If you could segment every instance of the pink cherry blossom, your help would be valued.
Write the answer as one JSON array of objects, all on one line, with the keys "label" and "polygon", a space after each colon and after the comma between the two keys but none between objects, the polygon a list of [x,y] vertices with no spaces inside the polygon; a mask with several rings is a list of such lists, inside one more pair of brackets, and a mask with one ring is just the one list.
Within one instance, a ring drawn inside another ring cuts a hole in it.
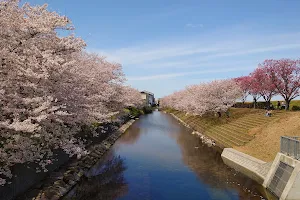
[{"label": "pink cherry blossom", "polygon": [[221,80],[213,81],[209,83],[204,83],[196,85],[189,86],[185,89],[181,91],[176,92],[161,99],[160,104],[163,107],[168,107],[196,115],[203,115],[207,113],[215,113],[227,111],[229,107],[230,107],[235,103],[236,99],[242,96],[242,90],[239,86],[234,80],[229,79],[227,80]]},{"label": "pink cherry blossom", "polygon": [[[71,156],[75,155],[79,157],[87,153],[83,141],[75,136],[80,130],[81,125],[85,124],[90,125],[94,122],[106,122],[110,117],[129,105],[140,106],[140,95],[138,91],[128,86],[124,86],[125,78],[120,64],[109,62],[102,56],[85,52],[85,42],[71,33],[74,28],[70,20],[65,16],[61,16],[55,12],[48,12],[46,4],[42,6],[31,6],[26,3],[21,7],[19,0],[5,0],[0,2],[0,114],[0,136],[1,140],[0,157],[0,174],[8,178],[12,176],[10,167],[17,163],[36,162],[45,170],[45,166],[51,163],[52,149],[62,149]],[[57,34],[57,30],[64,33],[62,37]],[[0,179],[0,185],[5,183],[5,179]]]},{"label": "pink cherry blossom", "polygon": [[255,71],[251,73],[251,77],[253,77],[251,87],[254,92],[255,90],[255,93],[259,93],[267,103],[268,104],[267,106],[271,105],[270,104],[271,98],[277,93],[276,90],[275,84],[272,81],[270,76],[268,72],[268,68],[264,67],[263,65],[259,65],[259,67],[255,69]]},{"label": "pink cherry blossom", "polygon": [[261,96],[260,91],[256,89],[259,88],[254,86],[257,84],[255,77],[254,78],[251,74],[248,76],[244,76],[233,79],[239,84],[243,91],[243,94],[242,99],[243,103],[244,103],[248,95],[251,95],[253,98],[254,108],[256,108],[256,105],[257,101]]},{"label": "pink cherry blossom", "polygon": [[267,74],[275,88],[276,88],[276,92],[282,96],[286,102],[286,110],[288,110],[291,101],[300,95],[300,60],[285,59],[282,59],[278,60],[265,60],[260,66],[267,70]]}]

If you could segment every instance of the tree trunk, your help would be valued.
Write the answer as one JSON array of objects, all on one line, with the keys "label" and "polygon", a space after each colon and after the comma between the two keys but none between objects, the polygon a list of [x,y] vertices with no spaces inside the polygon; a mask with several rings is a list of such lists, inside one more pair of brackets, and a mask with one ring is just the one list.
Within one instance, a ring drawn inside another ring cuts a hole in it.
[{"label": "tree trunk", "polygon": [[221,112],[217,112],[219,119],[221,116]]},{"label": "tree trunk", "polygon": [[257,99],[255,98],[253,98],[254,102],[253,108],[256,109],[256,107]]},{"label": "tree trunk", "polygon": [[270,100],[268,101],[266,101],[266,105],[267,109],[270,109],[271,108],[271,104]]},{"label": "tree trunk", "polygon": [[290,100],[286,99],[285,101],[286,103],[285,110],[288,111],[290,106]]}]

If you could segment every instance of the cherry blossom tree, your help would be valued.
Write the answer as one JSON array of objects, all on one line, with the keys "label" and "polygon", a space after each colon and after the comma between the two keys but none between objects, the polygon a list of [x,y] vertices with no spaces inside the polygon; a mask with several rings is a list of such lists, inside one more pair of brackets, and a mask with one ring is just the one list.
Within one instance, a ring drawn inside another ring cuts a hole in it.
[{"label": "cherry blossom tree", "polygon": [[250,74],[249,76],[250,78],[250,88],[249,93],[253,98],[253,108],[256,109],[257,103],[257,102],[261,96],[260,90],[259,90],[257,86],[256,88],[257,83],[255,78]]},{"label": "cherry blossom tree", "polygon": [[285,59],[281,59],[279,60],[265,60],[261,65],[265,67],[267,70],[269,75],[272,82],[276,88],[277,92],[285,99],[286,105],[286,110],[289,110],[289,108],[291,100],[292,100],[300,95],[300,60]]},{"label": "cherry blossom tree", "polygon": [[253,97],[253,107],[256,108],[256,105],[258,100],[261,96],[260,92],[256,86],[256,80],[251,74],[248,76],[244,76],[236,78],[235,79],[238,83],[242,89],[243,90],[243,94],[242,98],[243,102],[245,101],[247,96],[250,95]]},{"label": "cherry blossom tree", "polygon": [[251,83],[250,78],[249,76],[242,76],[234,79],[239,85],[242,90],[242,95],[241,99],[243,103],[244,104],[246,100],[249,95],[250,87]]},{"label": "cherry blossom tree", "polygon": [[[7,127],[22,131],[34,131],[39,129],[38,123],[32,123],[32,120],[39,121],[48,117],[48,115],[58,108],[52,105],[53,97],[49,94],[46,86],[50,82],[53,75],[60,73],[62,68],[70,66],[73,61],[69,59],[70,53],[79,51],[86,45],[82,40],[71,35],[66,37],[59,38],[56,33],[57,29],[67,30],[72,29],[70,22],[67,18],[46,10],[46,6],[32,7],[27,4],[20,8],[18,6],[19,1],[1,1],[0,4],[1,11],[0,15],[1,21],[0,43],[1,69],[1,79],[2,103],[6,107],[2,107],[3,111],[9,113],[14,113],[11,117],[12,123],[3,120],[1,124]],[[30,105],[30,109],[23,108]]]},{"label": "cherry blossom tree", "polygon": [[143,105],[143,101],[141,97],[141,93],[136,89],[133,88],[129,86],[124,86],[120,96],[122,96],[119,98],[121,98],[123,102],[122,105],[124,105],[126,107],[132,106],[134,107],[141,108]]},{"label": "cherry blossom tree", "polygon": [[[45,166],[51,162],[52,150],[60,148],[70,155],[80,156],[87,153],[82,140],[75,136],[82,124],[90,124],[94,122],[104,122],[121,109],[130,104],[139,106],[140,96],[136,90],[123,85],[125,78],[120,64],[108,62],[101,56],[84,52],[85,44],[83,40],[72,35],[70,31],[74,29],[69,19],[54,12],[48,12],[47,5],[39,6],[31,6],[26,3],[21,6],[19,0],[0,1],[0,120],[0,175],[0,185],[5,183],[4,177],[12,177],[10,167],[17,163],[38,162],[46,171]],[[56,31],[65,32],[67,36],[59,36]]]},{"label": "cherry blossom tree", "polygon": [[253,73],[251,73],[252,81],[251,87],[253,91],[254,91],[262,96],[267,104],[267,107],[270,107],[270,103],[271,99],[276,93],[276,88],[272,81],[269,73],[268,72],[268,68],[266,67],[262,64],[260,64],[258,68],[257,67]]},{"label": "cherry blossom tree", "polygon": [[122,70],[121,65],[107,62],[104,57],[102,57],[96,54],[89,54],[84,52],[80,52],[73,55],[74,64],[66,68],[57,81],[53,82],[53,86],[50,86],[53,92],[52,95],[58,100],[59,104],[65,105],[64,111],[68,113],[65,117],[64,121],[80,123],[103,122],[109,119],[111,115],[112,115],[124,106],[122,101],[119,101],[121,93],[123,87],[124,77]]},{"label": "cherry blossom tree", "polygon": [[[64,37],[57,36],[56,30],[69,30],[73,29],[69,19],[54,12],[49,12],[46,5],[33,7],[28,4],[19,7],[19,1],[14,0],[0,1],[0,67],[1,115],[0,120],[1,130],[0,135],[2,144],[0,150],[0,161],[3,165],[0,166],[0,173],[8,177],[12,177],[9,167],[16,163],[22,163],[30,161],[39,161],[42,166],[46,165],[41,160],[41,159],[52,155],[51,148],[62,148],[71,155],[84,152],[80,141],[76,139],[67,131],[59,130],[67,127],[63,123],[58,117],[67,114],[60,111],[65,105],[59,104],[49,88],[50,83],[55,80],[62,74],[64,69],[72,65],[74,61],[71,56],[74,52],[79,52],[83,49],[85,45],[84,41],[71,35]],[[45,131],[50,127],[55,125],[60,124],[49,132]],[[62,136],[60,141],[58,135]]]},{"label": "cherry blossom tree", "polygon": [[196,115],[200,115],[201,116],[207,113],[219,113],[224,112],[235,103],[236,99],[242,96],[242,90],[239,86],[234,80],[229,79],[227,80],[221,80],[213,81],[209,83],[204,83],[196,85],[189,86],[184,90],[174,93],[161,99],[161,103],[162,107],[169,107]]}]

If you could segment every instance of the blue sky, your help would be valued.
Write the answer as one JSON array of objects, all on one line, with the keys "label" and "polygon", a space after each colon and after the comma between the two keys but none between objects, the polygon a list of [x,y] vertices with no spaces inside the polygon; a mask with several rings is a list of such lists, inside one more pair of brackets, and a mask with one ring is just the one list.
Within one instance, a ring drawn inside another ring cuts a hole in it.
[{"label": "blue sky", "polygon": [[235,0],[203,1],[197,0],[193,1],[183,0],[153,0],[149,1],[139,0],[112,0],[108,1],[96,0],[83,1],[59,0],[28,0],[32,4],[39,4],[48,3],[50,10],[56,11],[69,17],[72,21],[76,29],[75,33],[86,41],[88,45],[87,50],[107,56],[109,60],[121,63],[129,84],[140,90],[147,90],[153,92],[158,98],[183,88],[187,85],[219,79],[229,78],[248,74],[261,62],[265,59],[294,58],[300,58],[300,0],[255,0],[247,1]]}]

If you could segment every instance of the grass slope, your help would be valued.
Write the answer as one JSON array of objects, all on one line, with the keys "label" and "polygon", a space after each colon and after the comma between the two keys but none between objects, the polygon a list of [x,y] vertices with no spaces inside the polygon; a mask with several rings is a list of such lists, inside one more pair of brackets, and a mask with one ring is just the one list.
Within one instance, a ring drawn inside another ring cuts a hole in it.
[{"label": "grass slope", "polygon": [[266,162],[273,161],[276,155],[280,150],[280,136],[300,136],[300,112],[285,112],[280,117],[261,127],[257,127],[250,130],[249,133],[251,135],[255,135],[255,138],[244,146],[238,147],[234,147],[238,150],[260,159],[266,161]]},{"label": "grass slope", "polygon": [[232,108],[230,111],[230,118],[228,118],[224,115],[220,118],[211,115],[201,116],[194,116],[178,111],[170,109],[165,110],[174,114],[180,118],[188,124],[194,129],[214,139],[219,146],[224,147],[231,147],[263,160],[268,161],[272,161],[279,150],[280,146],[280,136],[282,135],[295,136],[300,135],[300,112],[273,111],[273,117],[264,117],[265,110],[242,108]]}]

